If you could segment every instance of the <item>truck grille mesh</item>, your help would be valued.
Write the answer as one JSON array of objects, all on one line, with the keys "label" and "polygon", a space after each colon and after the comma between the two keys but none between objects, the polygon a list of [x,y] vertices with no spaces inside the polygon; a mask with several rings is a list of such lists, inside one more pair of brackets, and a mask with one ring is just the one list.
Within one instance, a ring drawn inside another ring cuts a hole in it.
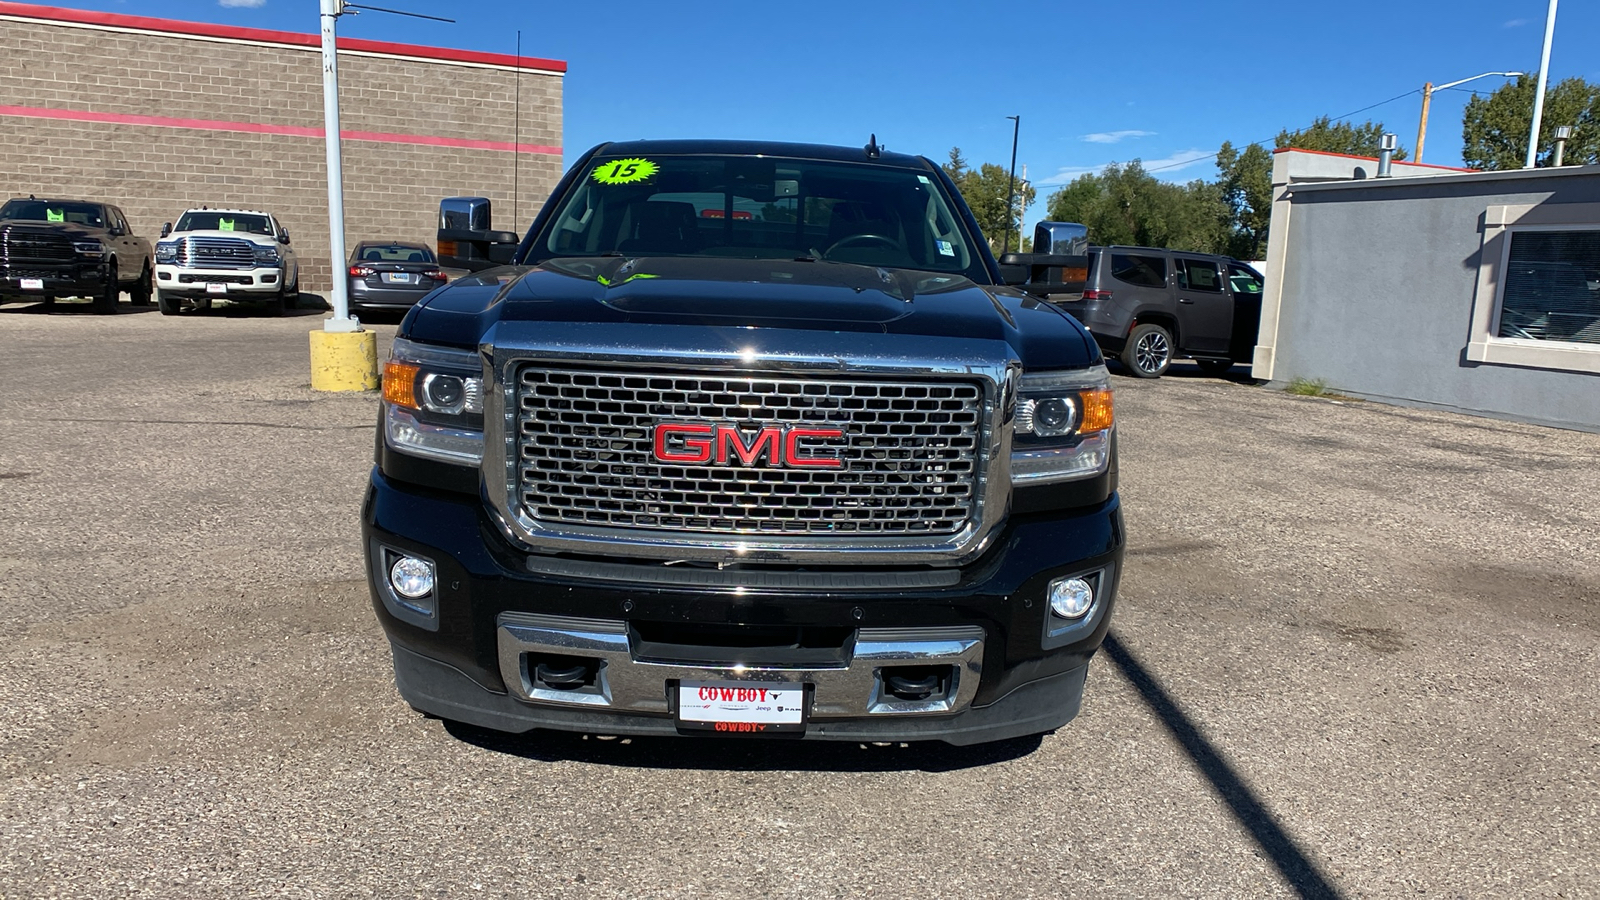
[{"label": "truck grille mesh", "polygon": [[[975,383],[739,376],[717,377],[671,372],[611,372],[527,367],[521,370],[517,388],[517,492],[525,512],[536,521],[557,525],[763,535],[945,535],[961,531],[976,514],[976,482],[984,420],[983,390]],[[730,423],[751,437],[764,426],[834,427],[846,433],[843,440],[817,439],[807,453],[837,453],[844,465],[832,470],[744,466],[730,453],[731,465],[687,465],[662,462],[654,457],[653,427],[659,423],[687,422]]]},{"label": "truck grille mesh", "polygon": [[253,244],[247,240],[227,238],[189,237],[184,239],[179,249],[178,266],[211,269],[242,268],[255,268]]}]

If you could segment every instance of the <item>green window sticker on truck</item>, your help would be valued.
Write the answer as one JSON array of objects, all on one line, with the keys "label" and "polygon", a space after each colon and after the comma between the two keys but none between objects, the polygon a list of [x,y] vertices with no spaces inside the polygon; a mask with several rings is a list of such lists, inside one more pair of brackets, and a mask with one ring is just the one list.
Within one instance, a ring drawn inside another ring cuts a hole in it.
[{"label": "green window sticker on truck", "polygon": [[219,218],[219,230],[226,231],[235,231],[235,219],[225,218]]},{"label": "green window sticker on truck", "polygon": [[58,209],[51,209],[47,208],[47,221],[52,222],[65,222],[64,210]]},{"label": "green window sticker on truck", "polygon": [[600,164],[591,175],[596,182],[609,185],[634,183],[647,180],[659,171],[659,166],[652,161],[640,158],[628,158]]}]

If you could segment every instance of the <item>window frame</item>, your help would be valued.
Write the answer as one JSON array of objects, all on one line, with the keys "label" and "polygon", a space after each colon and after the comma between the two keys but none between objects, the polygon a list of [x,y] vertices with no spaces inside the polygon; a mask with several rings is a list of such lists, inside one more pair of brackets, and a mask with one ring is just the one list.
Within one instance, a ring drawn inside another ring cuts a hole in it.
[{"label": "window frame", "polygon": [[[1177,269],[1177,282],[1179,290],[1208,294],[1229,294],[1231,290],[1226,273],[1226,264],[1218,260],[1195,256],[1182,256],[1174,253],[1172,259]],[[1213,288],[1196,287],[1190,279],[1188,269],[1193,263],[1211,267],[1215,279]]]},{"label": "window frame", "polygon": [[[1175,283],[1175,260],[1170,253],[1159,252],[1154,253],[1141,251],[1135,253],[1135,248],[1125,248],[1120,252],[1114,247],[1105,248],[1107,274],[1112,281],[1134,288],[1149,290],[1167,290]],[[1149,284],[1122,279],[1117,273],[1116,256],[1132,257],[1159,260],[1162,268],[1160,284]]]},{"label": "window frame", "polygon": [[1600,203],[1496,205],[1486,207],[1479,259],[1477,285],[1473,301],[1470,333],[1465,356],[1469,362],[1600,374],[1600,344],[1566,341],[1499,337],[1499,326],[1503,310],[1505,277],[1510,265],[1511,235],[1523,231],[1577,231],[1600,230]]}]

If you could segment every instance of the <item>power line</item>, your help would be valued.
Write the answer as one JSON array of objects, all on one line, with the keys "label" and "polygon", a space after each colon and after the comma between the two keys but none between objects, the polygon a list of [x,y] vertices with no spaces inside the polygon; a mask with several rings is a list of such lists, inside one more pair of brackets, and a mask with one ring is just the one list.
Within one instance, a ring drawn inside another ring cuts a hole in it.
[{"label": "power line", "polygon": [[[1360,113],[1403,99],[1409,96],[1421,93],[1421,89],[1414,89],[1390,98],[1335,117],[1329,117],[1331,121],[1342,121]],[[1154,172],[1177,167],[1190,165],[1205,157],[1198,157],[1194,159],[1176,162],[1144,170],[1147,172]],[[1271,140],[1275,140],[1276,136],[1269,138],[1248,142],[1243,146],[1248,146],[1252,144],[1264,144]]]}]

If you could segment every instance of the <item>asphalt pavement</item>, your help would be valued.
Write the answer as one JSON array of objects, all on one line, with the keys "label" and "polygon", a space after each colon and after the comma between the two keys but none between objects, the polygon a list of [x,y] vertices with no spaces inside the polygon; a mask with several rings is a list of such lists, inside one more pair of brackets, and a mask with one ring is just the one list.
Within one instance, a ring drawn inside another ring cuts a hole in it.
[{"label": "asphalt pavement", "polygon": [[[0,900],[42,897],[1277,897],[1583,897],[1600,893],[1600,436],[1368,403],[1297,397],[1179,366],[1159,382],[1115,378],[1129,555],[1110,642],[1093,663],[1081,717],[1044,738],[969,748],[485,733],[417,716],[394,693],[388,650],[362,580],[358,514],[374,441],[376,397],[311,392],[307,336],[323,312],[271,319],[228,311],[170,317],[124,308],[117,317],[7,304],[0,316]],[[385,349],[395,325],[372,325]]]}]

